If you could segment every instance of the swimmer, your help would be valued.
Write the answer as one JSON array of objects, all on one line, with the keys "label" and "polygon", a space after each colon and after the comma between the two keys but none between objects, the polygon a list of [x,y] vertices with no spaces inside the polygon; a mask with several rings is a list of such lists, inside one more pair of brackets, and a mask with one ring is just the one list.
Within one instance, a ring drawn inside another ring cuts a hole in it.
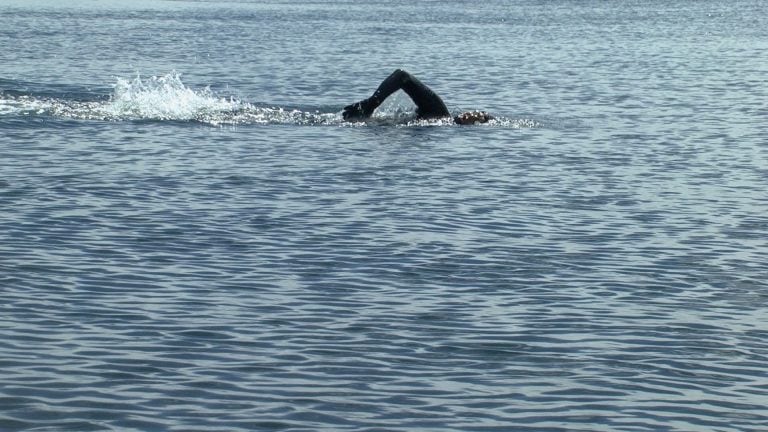
[{"label": "swimmer", "polygon": [[[452,117],[441,98],[428,87],[415,77],[403,70],[397,69],[381,83],[372,96],[359,102],[346,106],[343,111],[343,118],[348,121],[354,121],[369,118],[377,107],[389,96],[398,90],[402,90],[409,95],[417,107],[416,113],[418,119],[430,119]],[[485,123],[494,118],[483,111],[469,111],[452,118],[454,122],[461,125],[469,125],[479,123]]]}]

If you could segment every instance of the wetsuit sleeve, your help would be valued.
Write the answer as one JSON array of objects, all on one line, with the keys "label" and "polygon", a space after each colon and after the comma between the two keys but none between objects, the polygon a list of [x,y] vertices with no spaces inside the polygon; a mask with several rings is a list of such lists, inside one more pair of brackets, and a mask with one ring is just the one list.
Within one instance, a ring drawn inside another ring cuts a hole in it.
[{"label": "wetsuit sleeve", "polygon": [[428,118],[445,117],[450,115],[442,99],[427,86],[404,70],[397,69],[382,82],[371,97],[357,103],[345,107],[343,115],[345,119],[364,118],[370,117],[373,112],[385,99],[398,90],[402,90],[409,95],[417,107],[417,114],[419,118]]}]

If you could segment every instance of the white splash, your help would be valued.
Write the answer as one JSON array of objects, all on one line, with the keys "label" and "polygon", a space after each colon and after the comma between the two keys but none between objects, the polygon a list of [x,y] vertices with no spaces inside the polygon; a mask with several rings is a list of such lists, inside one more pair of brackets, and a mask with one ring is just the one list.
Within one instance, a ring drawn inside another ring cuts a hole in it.
[{"label": "white splash", "polygon": [[105,116],[114,119],[172,120],[202,120],[211,115],[244,109],[248,106],[236,100],[216,97],[209,87],[196,90],[184,85],[178,73],[174,71],[163,76],[155,76],[143,79],[138,75],[130,81],[119,77],[114,85],[114,92],[108,103],[101,109]]}]

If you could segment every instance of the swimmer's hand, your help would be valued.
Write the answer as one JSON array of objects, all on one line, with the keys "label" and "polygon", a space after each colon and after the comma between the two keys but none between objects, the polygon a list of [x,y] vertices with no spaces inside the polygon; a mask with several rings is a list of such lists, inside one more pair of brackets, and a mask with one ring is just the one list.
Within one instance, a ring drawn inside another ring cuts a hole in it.
[{"label": "swimmer's hand", "polygon": [[348,121],[369,118],[372,114],[375,108],[374,103],[369,99],[365,99],[361,101],[347,106],[343,110],[343,118]]}]

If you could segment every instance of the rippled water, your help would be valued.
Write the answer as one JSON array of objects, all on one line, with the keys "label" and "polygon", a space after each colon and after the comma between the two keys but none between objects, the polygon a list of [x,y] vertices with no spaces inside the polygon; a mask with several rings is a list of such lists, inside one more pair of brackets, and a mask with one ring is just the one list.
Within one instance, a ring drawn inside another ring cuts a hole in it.
[{"label": "rippled water", "polygon": [[[768,193],[768,91],[765,86],[768,15],[761,2],[489,2],[478,5],[462,2],[134,2],[69,3],[10,0],[0,4],[0,263],[0,431],[269,431],[768,431]],[[406,67],[442,94],[451,109],[482,108],[498,116],[492,124],[473,127],[409,120],[407,98],[395,96],[370,123],[346,124],[338,117],[342,106],[366,96],[394,67]]]}]

